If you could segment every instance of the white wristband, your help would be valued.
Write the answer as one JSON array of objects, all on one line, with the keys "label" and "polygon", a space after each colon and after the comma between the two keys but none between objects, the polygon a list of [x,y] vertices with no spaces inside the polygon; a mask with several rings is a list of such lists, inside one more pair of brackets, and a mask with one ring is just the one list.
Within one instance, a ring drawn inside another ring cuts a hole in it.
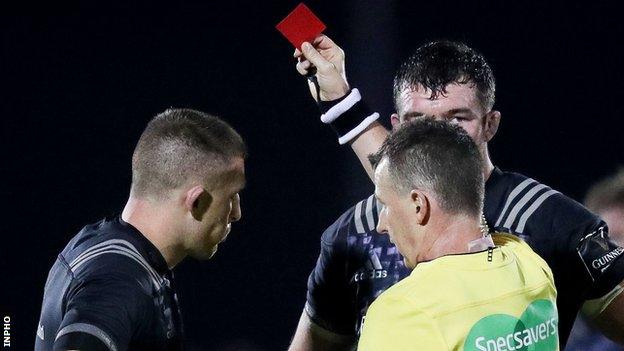
[{"label": "white wristband", "polygon": [[358,126],[347,133],[338,139],[340,145],[343,145],[349,142],[367,128],[371,124],[375,121],[381,116],[376,112],[364,119]]},{"label": "white wristband", "polygon": [[327,124],[331,123],[361,100],[361,96],[357,88],[353,88],[349,94],[344,99],[334,106],[328,110],[325,114],[321,115],[321,121]]}]

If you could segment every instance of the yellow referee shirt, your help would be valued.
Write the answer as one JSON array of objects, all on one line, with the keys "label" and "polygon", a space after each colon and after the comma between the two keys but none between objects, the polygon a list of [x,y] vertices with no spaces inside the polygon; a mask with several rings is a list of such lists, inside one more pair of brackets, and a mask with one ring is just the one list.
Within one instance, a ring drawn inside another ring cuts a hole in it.
[{"label": "yellow referee shirt", "polygon": [[559,350],[557,326],[556,291],[551,270],[546,263],[526,244],[514,236],[496,233],[493,238],[497,247],[491,251],[445,256],[426,262],[419,263],[410,275],[381,294],[369,308],[364,324],[358,347],[359,351],[404,350],[526,351],[546,351]]}]

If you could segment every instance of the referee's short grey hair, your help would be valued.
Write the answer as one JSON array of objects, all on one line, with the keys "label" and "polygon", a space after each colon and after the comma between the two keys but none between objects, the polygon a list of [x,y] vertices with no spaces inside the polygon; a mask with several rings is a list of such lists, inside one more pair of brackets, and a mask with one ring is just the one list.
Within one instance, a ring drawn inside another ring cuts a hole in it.
[{"label": "referee's short grey hair", "polygon": [[421,118],[404,124],[396,131],[387,138],[378,152],[369,156],[369,160],[375,170],[382,159],[387,159],[390,177],[395,189],[401,193],[408,192],[414,189],[430,191],[445,212],[453,214],[466,214],[479,216],[482,212],[484,192],[483,161],[477,146],[469,136],[462,128],[443,121],[438,121],[428,118]]}]

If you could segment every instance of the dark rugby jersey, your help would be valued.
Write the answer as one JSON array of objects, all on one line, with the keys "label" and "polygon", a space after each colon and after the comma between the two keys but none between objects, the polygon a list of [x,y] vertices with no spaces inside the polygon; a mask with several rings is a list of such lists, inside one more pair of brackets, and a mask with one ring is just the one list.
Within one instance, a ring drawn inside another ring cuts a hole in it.
[{"label": "dark rugby jersey", "polygon": [[76,349],[121,351],[128,350],[181,350],[183,335],[179,307],[173,284],[173,275],[157,248],[135,228],[117,217],[86,226],[73,238],[59,255],[48,275],[45,287],[41,314],[36,337],[35,350],[40,351]]},{"label": "dark rugby jersey", "polygon": [[[524,239],[551,266],[558,291],[558,302],[560,341],[564,345],[576,315],[585,300],[604,296],[624,279],[624,250],[616,246],[608,240],[606,224],[573,200],[550,188],[520,174],[500,171],[497,167],[486,182],[484,212],[491,231],[510,232]],[[321,240],[321,250],[317,263],[308,280],[306,312],[315,323],[338,334],[358,335],[368,307],[379,294],[409,274],[410,270],[405,267],[401,256],[387,235],[378,234],[375,230],[380,208],[372,195],[347,211],[323,233]]]}]

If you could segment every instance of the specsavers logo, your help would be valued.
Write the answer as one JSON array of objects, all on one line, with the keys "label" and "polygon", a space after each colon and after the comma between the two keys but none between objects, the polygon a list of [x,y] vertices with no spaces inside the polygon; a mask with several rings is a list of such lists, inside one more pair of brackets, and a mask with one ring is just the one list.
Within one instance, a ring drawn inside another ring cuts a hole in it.
[{"label": "specsavers logo", "polygon": [[551,351],[558,350],[558,335],[557,328],[558,320],[556,308],[550,300],[536,300],[528,306],[520,318],[504,314],[497,314],[488,316],[481,319],[472,327],[464,344],[464,351]]}]

